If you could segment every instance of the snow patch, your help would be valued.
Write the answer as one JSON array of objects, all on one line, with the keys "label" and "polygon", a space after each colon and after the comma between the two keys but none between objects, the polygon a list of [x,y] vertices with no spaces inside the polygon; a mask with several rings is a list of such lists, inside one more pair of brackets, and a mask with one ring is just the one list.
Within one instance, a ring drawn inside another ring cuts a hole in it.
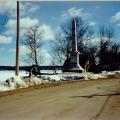
[{"label": "snow patch", "polygon": [[0,91],[15,90],[13,89],[20,88],[24,88],[29,86],[21,79],[21,78],[17,76],[13,76],[13,77],[7,79],[7,80],[0,82]]},{"label": "snow patch", "polygon": [[84,73],[88,76],[88,79],[96,79],[103,78],[107,78],[107,76],[100,74],[96,74],[88,72]]},{"label": "snow patch", "polygon": [[[12,77],[15,77],[15,72],[13,71],[0,71],[0,81],[6,81],[4,80],[8,79]],[[25,71],[21,71],[23,70],[19,71],[19,77],[28,76],[29,76],[29,73]]]},{"label": "snow patch", "polygon": [[29,79],[24,80],[22,79],[24,76],[28,76],[28,72],[27,75],[25,71],[21,71],[19,75],[20,76],[15,76],[14,73],[14,71],[0,71],[0,92],[3,91],[13,90],[19,88],[24,88],[28,87],[32,85],[36,85],[44,83],[58,82],[59,80],[59,82],[69,80],[88,80],[102,78],[106,78],[111,75],[113,75],[117,73],[120,73],[120,71],[116,71],[110,72],[104,71],[100,72],[102,73],[96,74],[89,72],[80,73],[76,73],[72,72],[74,73],[69,72],[56,74],[52,75],[48,74],[50,75],[42,75],[41,78],[37,77],[38,76],[33,76]]},{"label": "snow patch", "polygon": [[0,92],[4,91],[8,91],[10,89],[8,87],[1,85],[0,86]]},{"label": "snow patch", "polygon": [[74,74],[67,73],[63,73],[63,74],[49,75],[43,75],[42,78],[44,80],[54,81],[58,81],[71,80],[82,80],[80,79],[88,80],[87,75],[82,73],[81,74],[79,73],[76,74],[72,73]]},{"label": "snow patch", "polygon": [[35,83],[35,85],[40,84],[42,83],[42,79],[37,77],[32,77],[30,80],[30,85],[34,85]]}]

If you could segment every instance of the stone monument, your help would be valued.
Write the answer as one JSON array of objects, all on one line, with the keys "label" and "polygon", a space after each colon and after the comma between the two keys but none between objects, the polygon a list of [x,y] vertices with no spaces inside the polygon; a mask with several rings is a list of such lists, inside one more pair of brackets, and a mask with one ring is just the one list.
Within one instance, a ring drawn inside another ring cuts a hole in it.
[{"label": "stone monument", "polygon": [[73,19],[72,24],[72,51],[69,58],[67,59],[66,60],[64,64],[63,65],[63,72],[78,72],[82,73],[84,69],[80,66],[79,61],[79,55],[80,53],[78,51],[77,44],[76,29],[76,21],[77,20]]}]

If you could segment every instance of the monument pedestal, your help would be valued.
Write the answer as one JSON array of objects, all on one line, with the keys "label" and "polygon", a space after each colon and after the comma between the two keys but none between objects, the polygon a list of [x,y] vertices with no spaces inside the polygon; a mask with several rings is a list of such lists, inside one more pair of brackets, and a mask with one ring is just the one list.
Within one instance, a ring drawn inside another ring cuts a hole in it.
[{"label": "monument pedestal", "polygon": [[79,61],[79,54],[81,54],[77,51],[76,51],[72,53],[70,57],[66,60],[63,66],[63,72],[79,72],[81,73],[85,70],[80,66]]}]

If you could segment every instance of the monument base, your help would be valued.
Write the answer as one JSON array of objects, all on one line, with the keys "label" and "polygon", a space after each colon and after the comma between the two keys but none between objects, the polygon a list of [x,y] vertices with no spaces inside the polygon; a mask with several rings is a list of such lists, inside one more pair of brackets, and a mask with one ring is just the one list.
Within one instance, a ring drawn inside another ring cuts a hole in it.
[{"label": "monument base", "polygon": [[80,66],[79,61],[79,53],[80,52],[76,51],[75,52],[74,51],[68,59],[67,59],[63,65],[63,72],[79,72],[81,73],[85,70]]}]

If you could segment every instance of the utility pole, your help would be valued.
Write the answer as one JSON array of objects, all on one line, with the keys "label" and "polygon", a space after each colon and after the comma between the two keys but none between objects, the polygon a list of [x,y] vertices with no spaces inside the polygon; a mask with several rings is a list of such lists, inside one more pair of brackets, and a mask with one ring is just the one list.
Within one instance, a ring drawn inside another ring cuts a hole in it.
[{"label": "utility pole", "polygon": [[17,25],[16,29],[17,27],[16,31],[17,29],[16,36],[16,68],[15,75],[18,76],[19,74],[19,1],[17,1],[17,24],[15,25]]}]

